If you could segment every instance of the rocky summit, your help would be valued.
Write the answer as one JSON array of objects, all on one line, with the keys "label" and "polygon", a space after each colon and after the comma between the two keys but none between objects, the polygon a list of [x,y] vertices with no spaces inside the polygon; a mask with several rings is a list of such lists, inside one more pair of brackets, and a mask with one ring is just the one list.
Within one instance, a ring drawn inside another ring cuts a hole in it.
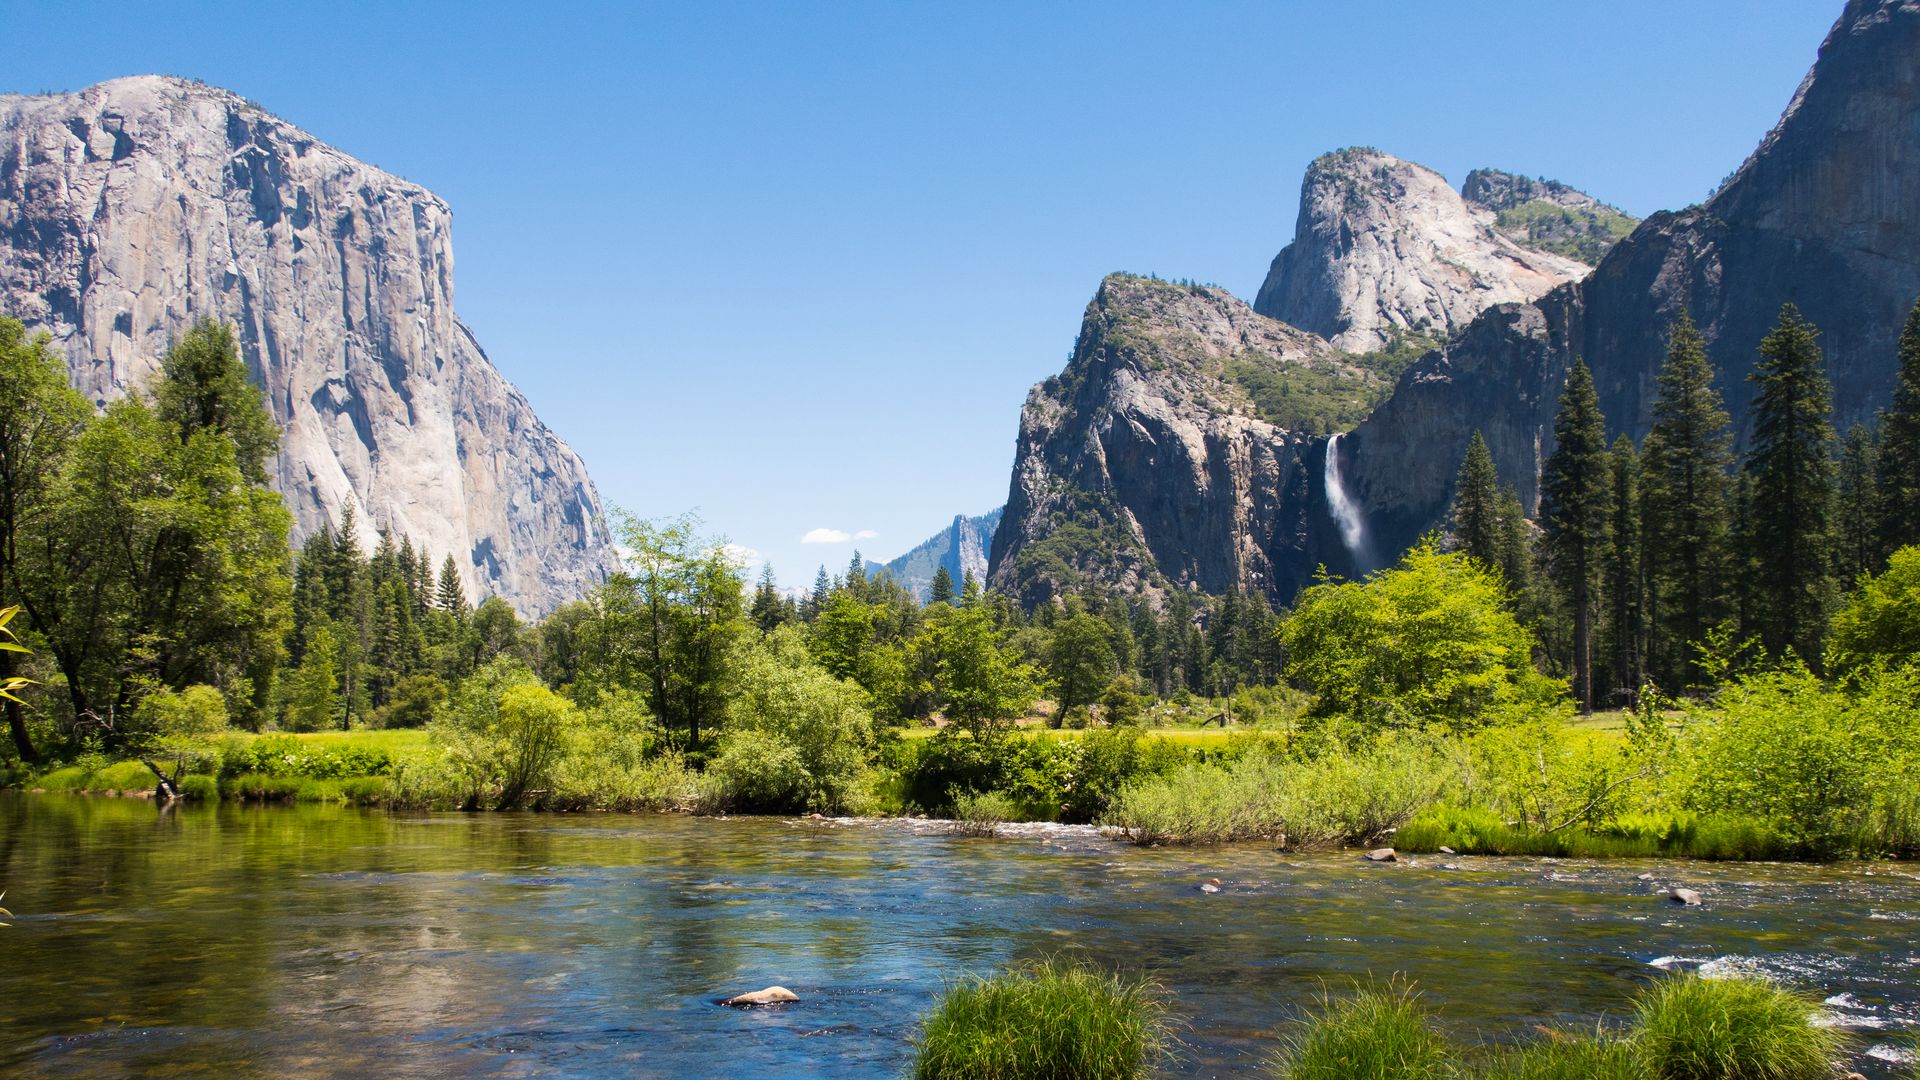
[{"label": "rocky summit", "polygon": [[956,594],[969,574],[977,581],[984,583],[988,575],[988,554],[1004,508],[996,508],[983,515],[975,516],[956,515],[949,526],[904,554],[880,567],[903,585],[923,604],[930,599],[934,575],[942,566],[947,570]]},{"label": "rocky summit", "polygon": [[1023,409],[1009,500],[992,546],[990,584],[1031,604],[1088,582],[1153,593],[1194,587],[1212,594],[1243,589],[1290,597],[1321,562],[1345,566],[1344,550],[1318,499],[1326,441],[1310,429],[1327,417],[1362,416],[1386,381],[1318,337],[1261,315],[1220,288],[1116,274],[1105,278],[1086,311],[1077,344],[1065,371],[1034,388]]},{"label": "rocky summit", "polygon": [[451,553],[473,590],[502,596],[531,616],[583,594],[617,564],[598,498],[581,459],[537,418],[526,399],[500,375],[455,311],[451,213],[433,193],[346,155],[230,92],[181,79],[133,76],[67,94],[0,97],[0,310],[50,334],[68,361],[73,383],[98,404],[144,384],[171,340],[200,317],[235,325],[245,359],[283,431],[276,483],[296,517],[295,543],[355,506],[363,521],[409,536],[436,560]]},{"label": "rocky summit", "polygon": [[1504,480],[1517,484],[1528,507],[1536,506],[1539,469],[1553,449],[1552,414],[1572,360],[1582,358],[1593,371],[1610,434],[1646,435],[1671,320],[1684,308],[1701,329],[1739,440],[1746,441],[1757,346],[1788,301],[1819,327],[1839,427],[1868,418],[1891,399],[1898,335],[1920,289],[1920,86],[1920,1],[1851,0],[1823,43],[1814,65],[1773,130],[1728,182],[1704,204],[1651,216],[1611,250],[1589,277],[1528,303],[1495,307],[1406,373],[1393,397],[1351,436],[1353,494],[1386,551],[1397,550],[1443,518],[1456,469],[1473,430],[1483,431]]},{"label": "rocky summit", "polygon": [[1383,349],[1411,331],[1446,338],[1493,304],[1531,300],[1588,272],[1589,266],[1573,257],[1523,243],[1499,228],[1500,210],[1465,200],[1438,172],[1370,148],[1354,148],[1323,155],[1311,164],[1303,181],[1294,238],[1274,260],[1253,306],[1257,312],[1327,338],[1340,349],[1357,352]]},{"label": "rocky summit", "polygon": [[1595,266],[1616,243],[1630,233],[1638,219],[1587,194],[1558,181],[1534,178],[1488,169],[1470,171],[1461,188],[1465,203],[1495,213],[1495,228],[1519,245],[1564,256]]}]

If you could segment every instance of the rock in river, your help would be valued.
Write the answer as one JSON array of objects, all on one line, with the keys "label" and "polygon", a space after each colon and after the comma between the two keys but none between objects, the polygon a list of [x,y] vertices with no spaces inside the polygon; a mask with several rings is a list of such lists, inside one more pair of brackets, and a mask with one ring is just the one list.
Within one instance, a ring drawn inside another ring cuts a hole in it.
[{"label": "rock in river", "polygon": [[1704,902],[1701,894],[1694,890],[1684,888],[1674,887],[1664,891],[1663,895],[1672,901],[1687,906],[1699,906]]},{"label": "rock in river", "polygon": [[797,1002],[799,997],[787,988],[779,986],[773,986],[760,990],[735,996],[724,1000],[722,1004],[733,1007],[742,1008]]},{"label": "rock in river", "polygon": [[1389,847],[1371,850],[1365,853],[1364,858],[1369,861],[1376,862],[1397,862],[1397,857],[1395,849]]}]

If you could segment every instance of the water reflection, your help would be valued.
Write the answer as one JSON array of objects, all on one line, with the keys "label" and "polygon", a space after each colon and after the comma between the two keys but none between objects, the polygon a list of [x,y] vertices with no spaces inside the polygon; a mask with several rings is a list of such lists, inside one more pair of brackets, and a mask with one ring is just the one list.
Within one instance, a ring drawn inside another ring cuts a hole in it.
[{"label": "water reflection", "polygon": [[[1404,971],[1462,1034],[1491,1041],[1525,1034],[1536,1023],[1589,1025],[1666,967],[1713,964],[1753,967],[1821,992],[1836,1017],[1890,1046],[1916,1020],[1920,881],[1904,866],[1730,866],[1466,859],[1372,867],[1346,857],[1297,858],[1254,847],[1214,851],[1139,851],[1064,831],[995,842],[863,824],[606,816],[390,815],[334,807],[185,809],[168,815],[134,801],[0,795],[0,884],[18,918],[0,942],[0,1071],[15,1074],[424,1075],[899,1076],[916,1017],[951,977],[1072,947],[1109,966],[1154,972],[1176,992],[1188,1025],[1182,1075],[1246,1075],[1272,1050],[1274,1029],[1330,981]],[[715,997],[774,983],[797,990],[800,1006],[743,1013],[714,1006]],[[1658,900],[1642,872],[1702,889],[1708,907],[1681,911]],[[1892,1076],[1888,1062],[1862,1059],[1868,1075]]]}]

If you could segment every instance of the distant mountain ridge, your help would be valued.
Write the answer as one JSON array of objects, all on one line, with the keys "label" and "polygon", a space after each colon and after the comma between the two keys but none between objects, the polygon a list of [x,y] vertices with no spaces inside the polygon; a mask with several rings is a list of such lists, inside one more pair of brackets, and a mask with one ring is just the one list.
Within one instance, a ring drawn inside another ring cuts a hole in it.
[{"label": "distant mountain ridge", "polygon": [[0,310],[48,333],[69,364],[71,382],[98,403],[150,379],[166,346],[197,318],[210,317],[235,326],[244,358],[284,433],[273,479],[295,516],[295,543],[357,506],[362,520],[409,536],[435,558],[452,555],[470,591],[497,594],[535,616],[584,594],[618,565],[598,496],[581,459],[535,415],[525,397],[501,376],[455,311],[450,208],[428,190],[358,161],[231,92],[178,78],[139,75],[60,95],[0,96]]},{"label": "distant mountain ridge", "polygon": [[988,555],[1004,510],[1002,506],[979,516],[956,515],[948,527],[880,568],[901,583],[922,603],[928,602],[934,577],[939,567],[946,567],[957,592],[968,574],[984,585],[988,575]]}]

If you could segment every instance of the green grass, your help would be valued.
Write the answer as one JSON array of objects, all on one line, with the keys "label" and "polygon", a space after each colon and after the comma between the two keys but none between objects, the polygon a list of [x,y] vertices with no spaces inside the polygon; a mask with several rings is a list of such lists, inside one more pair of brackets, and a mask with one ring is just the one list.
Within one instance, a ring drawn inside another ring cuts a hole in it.
[{"label": "green grass", "polygon": [[917,1080],[1127,1080],[1146,1076],[1166,1055],[1170,1037],[1158,987],[1146,981],[1130,981],[1080,965],[1055,960],[1023,966],[991,978],[966,980],[950,988],[923,1022],[912,1076]]},{"label": "green grass", "polygon": [[1476,1074],[1486,1080],[1644,1080],[1645,1074],[1632,1042],[1602,1032],[1590,1037],[1578,1035],[1556,1035],[1530,1045],[1500,1051]]},{"label": "green grass", "polygon": [[1010,796],[1001,792],[969,792],[957,794],[953,801],[953,818],[961,832],[977,836],[994,836],[1005,823],[1021,818],[1020,808]]},{"label": "green grass", "polygon": [[1635,1042],[1650,1075],[1661,1080],[1824,1080],[1833,1074],[1832,1064],[1845,1038],[1834,1028],[1812,1026],[1818,1006],[1811,1000],[1759,979],[1711,979],[1686,975],[1663,980],[1637,997]]},{"label": "green grass", "polygon": [[1796,853],[1789,843],[1761,823],[1736,817],[1685,815],[1626,815],[1598,828],[1570,827],[1553,833],[1522,825],[1510,825],[1486,809],[1445,806],[1424,809],[1394,835],[1395,846],[1405,851],[1432,853],[1445,846],[1461,854],[1596,858],[1677,857],[1710,860],[1761,860],[1793,858]]},{"label": "green grass", "polygon": [[1394,985],[1386,987],[1357,987],[1350,996],[1324,999],[1320,1008],[1303,1019],[1286,1039],[1273,1073],[1284,1080],[1446,1080],[1460,1073],[1458,1052],[1437,1029],[1409,986]]}]

